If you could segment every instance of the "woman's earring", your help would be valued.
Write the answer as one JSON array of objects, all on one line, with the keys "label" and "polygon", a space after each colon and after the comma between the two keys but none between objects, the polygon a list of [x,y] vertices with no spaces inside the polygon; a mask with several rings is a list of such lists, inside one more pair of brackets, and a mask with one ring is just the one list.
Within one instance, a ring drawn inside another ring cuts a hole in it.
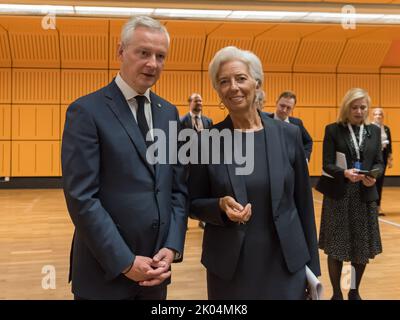
[{"label": "woman's earring", "polygon": [[221,100],[218,105],[218,107],[222,110],[226,109],[225,108],[225,106],[222,101],[222,100]]}]

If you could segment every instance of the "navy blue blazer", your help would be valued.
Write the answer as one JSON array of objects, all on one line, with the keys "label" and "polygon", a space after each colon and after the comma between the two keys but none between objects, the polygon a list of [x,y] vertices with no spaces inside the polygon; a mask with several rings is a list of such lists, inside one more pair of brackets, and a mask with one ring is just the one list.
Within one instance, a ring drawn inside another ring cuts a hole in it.
[{"label": "navy blue blazer", "polygon": [[[193,126],[191,117],[190,113],[185,114],[180,120],[181,122],[182,128],[186,128],[193,129]],[[202,114],[201,119],[203,126],[204,129],[209,129],[213,124],[212,119],[209,118],[203,115]]]},{"label": "navy blue blazer", "polygon": [[[134,295],[139,289],[138,284],[120,273],[134,260],[135,254],[152,257],[161,247],[167,247],[183,253],[187,219],[186,201],[187,197],[186,174],[182,166],[161,164],[151,165],[146,161],[146,146],[140,130],[122,93],[113,80],[109,85],[72,103],[68,108],[62,144],[62,163],[64,191],[69,212],[75,228],[71,254],[70,281],[72,278],[72,290],[75,295],[85,298],[102,299],[123,299]],[[169,132],[169,121],[180,122],[176,107],[151,92],[151,104],[153,127]]]},{"label": "navy blue blazer", "polygon": [[[302,120],[298,118],[293,117],[289,117],[289,123],[291,123],[299,127],[301,131],[302,142],[306,156],[309,162],[310,160],[312,151],[313,143],[312,137],[310,135],[304,126]],[[274,118],[274,113],[269,113],[269,117]]]},{"label": "navy blue blazer", "polygon": [[[308,167],[301,141],[300,131],[297,127],[281,121],[270,119],[266,113],[260,112],[266,137],[271,194],[273,219],[288,270],[294,273],[307,264],[316,275],[320,275],[320,269],[312,193],[308,173]],[[246,231],[246,225],[238,224],[229,220],[219,207],[219,198],[226,196],[232,196],[243,206],[247,204],[247,194],[244,177],[235,173],[235,164],[199,164],[190,166],[189,184],[190,212],[198,219],[206,222],[203,241],[202,263],[211,272],[224,279],[230,280],[235,272]],[[229,115],[226,119],[213,127],[221,131],[226,128],[233,131],[233,125]],[[223,159],[223,148],[220,157]]]}]

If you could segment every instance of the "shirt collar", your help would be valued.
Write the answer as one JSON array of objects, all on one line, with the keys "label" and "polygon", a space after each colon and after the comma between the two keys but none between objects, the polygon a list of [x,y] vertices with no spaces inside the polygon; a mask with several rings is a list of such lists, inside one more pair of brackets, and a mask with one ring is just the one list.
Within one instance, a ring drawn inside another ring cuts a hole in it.
[{"label": "shirt collar", "polygon": [[[194,118],[196,115],[190,111],[189,111],[191,118]],[[200,118],[201,118],[201,111],[197,116]]]},{"label": "shirt collar", "polygon": [[[139,95],[136,91],[127,84],[120,75],[120,73],[118,73],[115,79],[115,81],[117,85],[121,91],[126,100],[129,101],[136,96]],[[147,89],[145,93],[143,94],[147,99],[150,103],[151,102],[150,97],[150,89]]]},{"label": "shirt collar", "polygon": [[[274,119],[277,120],[281,120],[282,121],[277,115],[278,114],[274,113]],[[289,123],[289,117],[288,117],[284,120],[283,121],[284,121],[288,123]]]}]

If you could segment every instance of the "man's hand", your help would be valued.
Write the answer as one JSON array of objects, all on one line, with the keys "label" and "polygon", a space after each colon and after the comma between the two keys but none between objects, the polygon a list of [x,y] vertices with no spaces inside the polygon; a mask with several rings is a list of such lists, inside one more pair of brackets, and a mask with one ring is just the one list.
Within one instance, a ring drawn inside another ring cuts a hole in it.
[{"label": "man's hand", "polygon": [[150,271],[153,270],[152,265],[153,261],[151,258],[143,256],[136,256],[132,266],[129,271],[124,271],[124,275],[130,279],[139,282],[150,278],[151,277],[146,274]]},{"label": "man's hand", "polygon": [[175,254],[173,250],[166,248],[162,248],[153,258],[151,263],[152,269],[145,274],[151,278],[139,282],[139,285],[146,286],[153,286],[158,285],[164,281],[171,276],[170,266],[174,258]]}]

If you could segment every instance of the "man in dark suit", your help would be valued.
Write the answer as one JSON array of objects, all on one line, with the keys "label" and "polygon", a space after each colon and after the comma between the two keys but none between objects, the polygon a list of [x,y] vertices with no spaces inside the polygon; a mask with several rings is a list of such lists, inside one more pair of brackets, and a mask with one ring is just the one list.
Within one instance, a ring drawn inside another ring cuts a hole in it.
[{"label": "man in dark suit", "polygon": [[[210,129],[213,125],[212,119],[202,115],[202,98],[200,94],[196,93],[192,93],[188,98],[189,106],[189,113],[188,113],[180,119],[182,128],[194,129],[197,133],[204,129]],[[199,221],[199,227],[204,229],[205,225],[204,221]]]},{"label": "man in dark suit", "polygon": [[187,221],[186,204],[187,193],[184,168],[178,164],[149,164],[146,152],[152,141],[152,129],[160,129],[169,135],[169,122],[179,122],[177,108],[149,90],[159,78],[169,46],[169,35],[164,26],[149,17],[137,17],[127,22],[123,28],[118,53],[121,64],[119,73],[109,85],[74,102],[68,107],[62,146],[62,164],[65,196],[68,208],[75,230],[71,252],[70,278],[75,299],[166,299],[167,285],[170,281],[170,264],[182,258]]},{"label": "man in dark suit", "polygon": [[301,131],[303,145],[307,160],[310,161],[311,154],[312,150],[313,141],[310,135],[304,126],[302,120],[298,118],[292,117],[290,116],[296,104],[297,100],[295,93],[288,91],[284,91],[279,97],[276,103],[276,108],[275,113],[269,114],[270,117],[279,120],[288,122],[293,124],[299,127]]},{"label": "man in dark suit", "polygon": [[202,115],[202,97],[197,93],[193,93],[188,99],[190,111],[186,115],[181,118],[181,124],[183,128],[187,128],[194,129],[198,132],[204,129],[210,128],[213,124],[212,120],[206,116]]}]

